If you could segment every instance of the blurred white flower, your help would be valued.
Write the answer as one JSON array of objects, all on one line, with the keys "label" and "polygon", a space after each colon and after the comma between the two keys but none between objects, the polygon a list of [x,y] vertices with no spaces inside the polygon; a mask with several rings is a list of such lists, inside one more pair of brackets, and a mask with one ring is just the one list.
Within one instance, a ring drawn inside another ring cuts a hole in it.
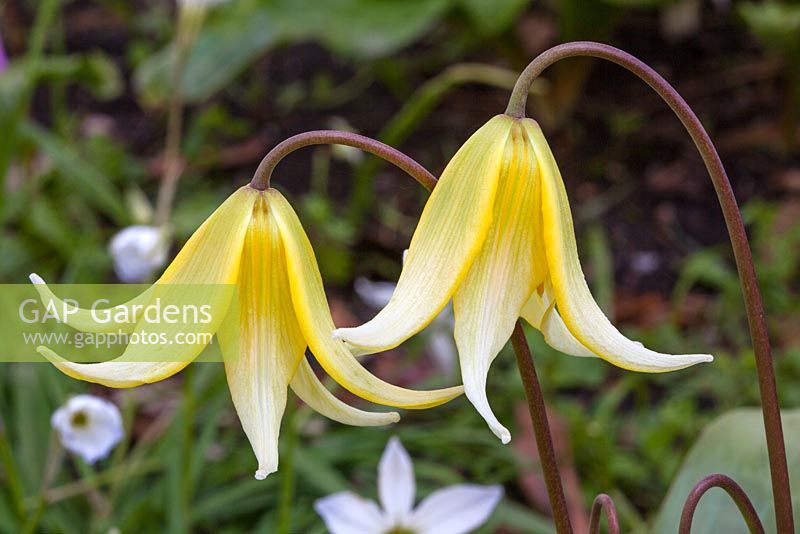
[{"label": "blurred white flower", "polygon": [[[457,350],[453,336],[454,322],[452,303],[449,303],[420,335],[425,337],[426,343],[425,347],[426,353],[430,355],[447,378],[451,378],[455,375],[457,356]],[[389,301],[397,284],[390,282],[374,282],[364,278],[357,278],[354,283],[354,288],[359,297],[369,306],[377,310],[383,308]]]},{"label": "blurred white flower", "polygon": [[178,0],[178,5],[183,9],[207,9],[216,5],[217,5],[225,2],[229,0]]},{"label": "blurred white flower", "polygon": [[349,492],[340,492],[321,499],[315,502],[315,510],[323,519],[331,534],[459,534],[471,532],[487,521],[502,496],[502,486],[486,486],[470,484],[453,485],[433,492],[414,509],[415,483],[412,460],[397,437],[393,437],[389,441],[380,461],[378,469],[378,492],[381,505]]},{"label": "blurred white flower", "polygon": [[[331,148],[332,155],[341,160],[348,162],[353,165],[359,164],[364,158],[364,152],[358,148],[335,144]],[[347,120],[342,117],[334,116],[328,122],[328,127],[331,129],[354,133],[359,133]]]},{"label": "blurred white flower", "polygon": [[662,35],[669,41],[680,41],[688,38],[696,34],[701,29],[702,23],[702,6],[700,0],[679,0],[665,5],[661,10],[660,15],[660,25]]},{"label": "blurred white flower", "polygon": [[86,463],[92,464],[106,457],[112,449],[123,437],[122,417],[116,405],[104,399],[91,395],[84,394],[73,397],[66,404],[55,411],[51,418],[51,425],[57,431],[62,445],[69,451],[82,457]]},{"label": "blurred white flower", "polygon": [[126,228],[115,234],[110,243],[109,250],[113,258],[115,271],[120,280],[127,283],[148,282],[154,271],[162,267],[167,260],[168,246],[168,232],[162,228],[144,225],[134,225]]}]

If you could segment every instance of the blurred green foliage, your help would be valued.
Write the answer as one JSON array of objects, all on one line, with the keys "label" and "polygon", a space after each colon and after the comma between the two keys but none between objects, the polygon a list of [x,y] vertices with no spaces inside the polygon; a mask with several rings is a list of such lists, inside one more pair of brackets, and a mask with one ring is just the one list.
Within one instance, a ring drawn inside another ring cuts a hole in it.
[{"label": "blurred green foliage", "polygon": [[[213,10],[190,56],[179,88],[172,87],[170,75],[174,60],[172,15],[164,4],[140,14],[127,2],[109,2],[104,6],[127,23],[132,34],[121,59],[97,50],[68,54],[47,40],[64,32],[63,4],[48,0],[30,9],[36,19],[26,49],[0,77],[0,174],[6,177],[0,204],[0,282],[23,283],[31,270],[60,283],[113,281],[106,245],[113,232],[137,219],[126,199],[153,193],[151,150],[93,128],[68,105],[68,90],[78,89],[98,101],[113,101],[133,88],[133,99],[160,123],[160,109],[175,89],[193,106],[181,147],[190,166],[183,177],[172,222],[178,244],[184,241],[236,185],[249,178],[222,165],[221,144],[244,142],[267,121],[284,121],[317,108],[333,114],[340,105],[358,100],[376,80],[401,103],[386,123],[373,125],[379,139],[398,146],[414,136],[445,96],[468,82],[509,88],[515,73],[496,66],[460,62],[487,48],[517,67],[527,58],[506,41],[528,0],[436,0],[236,1]],[[254,459],[233,412],[221,365],[197,364],[169,383],[114,394],[125,415],[127,442],[94,469],[69,457],[46,493],[40,488],[50,448],[49,415],[73,393],[98,390],[45,366],[0,364],[0,532],[108,532],[112,526],[124,531],[273,532],[288,501],[292,532],[324,531],[312,508],[313,499],[348,488],[367,496],[375,489],[375,465],[389,433],[330,424],[301,406],[284,424],[284,438],[298,445],[283,455],[283,469],[263,483],[253,480]],[[624,524],[634,531],[647,531],[648,514],[657,510],[691,443],[715,414],[759,401],[737,279],[727,245],[693,252],[683,264],[670,304],[675,320],[634,334],[645,343],[673,353],[710,346],[717,356],[715,364],[668,375],[627,374],[597,360],[564,357],[547,347],[537,332],[529,332],[546,396],[564,425],[586,503],[601,490],[614,496]],[[432,411],[404,414],[404,422],[394,429],[414,457],[422,496],[440,486],[461,481],[506,484],[507,495],[485,532],[502,525],[520,532],[549,532],[549,520],[528,507],[520,474],[537,471],[528,454],[499,444],[464,398]],[[315,246],[326,283],[347,286],[367,263],[367,274],[396,275],[401,251],[369,250],[361,240],[367,228],[376,224],[405,243],[415,220],[375,195],[374,179],[382,168],[374,158],[345,161],[353,186],[345,190],[333,183],[333,152],[322,147],[314,151],[309,191],[293,199]],[[800,406],[800,365],[800,348],[786,331],[799,310],[800,227],[775,231],[780,204],[754,201],[745,210],[777,346],[775,358],[784,405]],[[336,61],[356,71],[345,83],[335,83],[329,71],[283,84],[247,75],[250,67],[267,53],[307,41],[319,42]],[[560,39],[606,39],[628,10],[657,8],[668,2],[641,0],[554,1]],[[798,52],[796,5],[740,3],[738,11],[748,28],[767,46],[794,62]],[[600,225],[592,225],[581,248],[594,293],[605,310],[612,311],[615,292],[609,239]],[[525,430],[513,415],[523,395],[511,354],[502,353],[490,377],[489,394],[496,412],[520,441]],[[580,96],[588,66],[553,72],[553,93]],[[700,324],[682,324],[680,310],[697,294],[706,298],[707,309]],[[613,135],[624,135],[642,127],[636,114],[611,119]],[[400,368],[407,371],[420,364],[422,344],[412,339]],[[248,113],[265,99],[273,103],[268,117]],[[425,53],[407,58],[401,51],[420,41]],[[434,149],[449,155],[457,147],[444,138]],[[421,205],[425,192],[396,190]],[[575,216],[594,216],[598,206],[586,203]],[[568,97],[550,112],[569,114]],[[414,387],[442,386],[435,378]],[[429,78],[417,87],[410,79]]]},{"label": "blurred green foliage", "polygon": [[[764,474],[770,471],[762,416],[758,408],[734,410],[713,421],[704,431],[688,455],[676,477],[654,523],[653,532],[660,534],[677,532],[685,497],[699,480],[711,473],[723,473],[734,479],[744,489],[763,522],[766,533],[776,531],[772,498],[771,480]],[[718,490],[710,492],[700,501],[692,526],[700,532],[713,532],[746,533],[748,529],[734,503],[725,492]],[[795,488],[800,481],[800,410],[785,410],[783,418],[790,477]],[[800,511],[800,502],[795,507],[795,515]]]}]

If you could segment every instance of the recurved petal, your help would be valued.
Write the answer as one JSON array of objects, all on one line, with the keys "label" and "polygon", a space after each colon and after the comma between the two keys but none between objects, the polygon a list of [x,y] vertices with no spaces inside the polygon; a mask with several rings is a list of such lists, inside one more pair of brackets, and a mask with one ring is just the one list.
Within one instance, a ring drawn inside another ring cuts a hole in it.
[{"label": "recurved petal", "polygon": [[[59,317],[62,322],[79,331],[98,333],[122,332],[129,333],[135,328],[135,321],[124,323],[103,320],[104,315],[100,316],[92,310],[78,307],[64,301],[54,294],[42,277],[35,273],[30,273],[29,278],[38,294],[43,306],[47,309],[66,310],[67,313],[62,313]],[[141,306],[145,304],[150,300],[152,291],[149,289],[125,303],[103,310],[103,314],[108,313],[112,316],[123,313],[137,321]]]},{"label": "recurved petal", "polygon": [[659,353],[648,349],[622,335],[610,322],[593,299],[584,277],[578,256],[571,213],[565,188],[553,156],[538,124],[527,118],[525,124],[541,166],[544,234],[547,260],[557,308],[566,326],[579,342],[592,352],[613,364],[628,370],[647,372],[663,372],[685,368],[694,364],[713,360],[712,356],[703,354],[673,355]]},{"label": "recurved petal", "polygon": [[580,343],[572,334],[566,326],[555,308],[555,302],[546,288],[541,295],[536,289],[522,309],[521,316],[531,325],[541,331],[546,342],[553,348],[567,355],[586,357],[593,357],[597,356]]},{"label": "recurved petal", "polygon": [[358,409],[340,400],[329,391],[317,377],[307,360],[303,358],[290,384],[291,388],[299,398],[313,409],[328,418],[343,424],[358,426],[381,426],[397,422],[401,419],[397,412],[369,412]]},{"label": "recurved petal", "polygon": [[412,239],[397,286],[388,304],[372,320],[357,328],[344,328],[336,331],[336,336],[344,340],[350,345],[365,351],[378,352],[395,347],[425,327],[447,303],[462,281],[485,239],[492,220],[492,209],[500,171],[504,145],[515,119],[499,114],[473,134],[450,161],[426,204]]},{"label": "recurved petal", "polygon": [[122,361],[111,361],[91,364],[75,363],[65,359],[47,347],[41,346],[36,350],[62,372],[72,378],[115,388],[129,388],[159,381],[171,376],[188,365],[189,361],[168,361],[156,362],[126,361],[124,356],[118,359]]},{"label": "recurved petal", "polygon": [[[235,276],[238,271],[238,258],[247,222],[255,197],[255,190],[244,186],[230,196],[196,231],[156,283],[171,284],[226,284],[235,282]],[[39,275],[32,273],[29,277],[45,306],[51,305],[58,310],[68,309],[69,313],[63,318],[63,322],[76,329],[85,332],[132,332],[143,308],[153,297],[151,288],[127,302],[108,309],[103,309],[101,315],[91,310],[68,305],[54,294]],[[114,315],[123,314],[134,319],[126,323],[102,320],[108,314]]]},{"label": "recurved petal", "polygon": [[413,391],[384,382],[367,371],[345,347],[343,343],[333,338],[334,325],[325,295],[321,277],[312,247],[296,214],[284,197],[277,190],[271,189],[267,191],[269,205],[279,226],[287,259],[292,300],[302,332],[310,348],[325,371],[341,385],[356,395],[375,403],[404,408],[420,409],[439,405],[461,394],[463,390],[459,387],[428,391]]},{"label": "recurved petal", "polygon": [[[199,355],[208,343],[210,336],[219,328],[232,295],[239,270],[241,252],[257,193],[254,189],[244,187],[233,194],[209,217],[190,239],[155,286],[146,292],[145,306],[157,297],[168,303],[174,300],[193,303],[204,296],[213,313],[209,323],[181,324],[169,324],[162,320],[157,324],[138,322],[132,333],[164,334],[166,340],[173,340],[176,333],[195,334],[196,343],[169,344],[130,343],[121,356],[106,362],[91,364],[72,363],[44,346],[36,349],[63,372],[74,378],[113,387],[132,387],[161,380],[178,372]],[[190,296],[181,284],[192,284],[194,290]]]},{"label": "recurved petal", "polygon": [[292,307],[286,260],[277,225],[268,210],[268,205],[262,193],[258,195],[244,243],[238,280],[238,314],[233,309],[217,334],[223,354],[227,379],[236,411],[258,461],[257,479],[262,480],[278,468],[278,442],[281,421],[287,400],[287,388],[304,354],[306,345]]},{"label": "recurved petal", "polygon": [[521,125],[515,123],[507,142],[493,212],[493,221],[483,246],[453,298],[455,321],[455,338],[459,353],[466,395],[487,422],[494,433],[506,444],[510,439],[510,433],[495,417],[489,405],[485,390],[488,371],[491,363],[508,340],[525,302],[539,282],[535,276],[534,240],[537,228],[535,217],[539,203],[537,168],[533,153]]}]

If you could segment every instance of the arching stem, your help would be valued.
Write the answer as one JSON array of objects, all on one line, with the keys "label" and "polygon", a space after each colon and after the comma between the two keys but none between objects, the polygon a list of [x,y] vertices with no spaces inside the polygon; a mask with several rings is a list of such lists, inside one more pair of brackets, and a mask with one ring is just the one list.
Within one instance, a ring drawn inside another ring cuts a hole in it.
[{"label": "arching stem", "polygon": [[304,147],[316,145],[338,144],[358,148],[375,155],[395,165],[413,177],[430,191],[435,186],[436,178],[417,162],[405,154],[381,142],[355,133],[332,130],[319,130],[302,133],[291,137],[278,144],[263,158],[256,171],[250,184],[255,189],[264,190],[269,188],[271,175],[276,165],[290,153]]},{"label": "arching stem", "polygon": [[571,57],[584,56],[602,58],[621,66],[638,76],[657,92],[679,118],[699,150],[710,176],[720,203],[732,246],[743,292],[744,302],[754,349],[768,452],[777,530],[781,534],[794,532],[794,524],[791,495],[782,425],[770,344],[764,316],[763,305],[750,247],[739,208],[726,172],[715,147],[699,119],[682,97],[661,75],[638,59],[614,47],[594,42],[573,42],[554,47],[542,53],[525,68],[512,93],[506,113],[517,118],[524,117],[526,100],[530,86],[543,70],[559,60]]},{"label": "arching stem", "polygon": [[620,530],[618,517],[616,507],[611,497],[607,494],[601,493],[594,500],[591,510],[590,519],[589,534],[599,534],[601,513],[605,513],[609,534],[619,534]]},{"label": "arching stem", "polygon": [[569,534],[573,533],[554,449],[543,396],[533,361],[532,355],[526,340],[521,322],[517,320],[511,337],[511,341],[527,399],[540,461],[551,507],[554,524],[558,534]]},{"label": "arching stem", "polygon": [[[694,514],[700,500],[708,490],[715,487],[723,489],[731,498],[738,508],[751,534],[764,534],[765,530],[752,503],[742,488],[730,477],[720,474],[713,474],[707,476],[697,483],[686,499],[679,524],[679,534],[691,534],[691,528]],[[778,532],[784,532],[779,528]]]}]

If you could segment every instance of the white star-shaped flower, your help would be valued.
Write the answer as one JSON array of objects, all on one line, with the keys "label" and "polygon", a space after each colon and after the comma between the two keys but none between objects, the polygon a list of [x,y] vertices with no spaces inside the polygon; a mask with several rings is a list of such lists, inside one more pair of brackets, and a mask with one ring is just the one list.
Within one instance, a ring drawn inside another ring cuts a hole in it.
[{"label": "white star-shaped flower", "polygon": [[86,463],[93,464],[106,457],[113,448],[122,438],[124,434],[121,415],[119,409],[112,403],[104,399],[91,395],[84,394],[73,397],[63,406],[56,410],[51,417],[51,425],[57,431],[61,444],[69,451],[82,457]]},{"label": "white star-shaped flower", "polygon": [[397,437],[391,437],[380,461],[378,469],[378,490],[380,505],[348,491],[337,493],[316,501],[315,508],[324,521],[331,534],[464,534],[472,531],[484,523],[490,516],[503,494],[502,486],[485,486],[473,484],[458,484],[434,491],[414,508],[415,492],[415,480],[412,461]]}]

